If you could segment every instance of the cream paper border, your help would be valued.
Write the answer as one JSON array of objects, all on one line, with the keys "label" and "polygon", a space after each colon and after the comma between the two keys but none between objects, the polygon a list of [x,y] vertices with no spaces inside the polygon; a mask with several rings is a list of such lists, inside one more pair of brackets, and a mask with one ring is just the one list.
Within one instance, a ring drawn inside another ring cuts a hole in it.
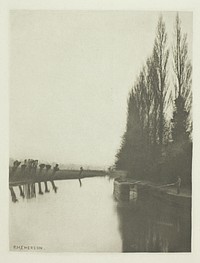
[{"label": "cream paper border", "polygon": [[[118,262],[139,262],[158,263],[179,262],[183,263],[188,262],[200,262],[200,170],[200,102],[200,1],[196,0],[168,0],[164,1],[154,0],[94,0],[6,0],[0,0],[0,262],[10,262],[21,263],[26,262],[30,263],[35,262],[53,263],[58,262],[73,262],[77,263],[82,262],[88,263],[93,262],[107,262],[111,263]],[[14,9],[51,10],[55,9],[60,10],[109,10],[162,11],[193,11],[193,117],[194,123],[193,140],[194,144],[193,149],[193,191],[192,214],[192,252],[190,253],[91,253],[51,253],[47,254],[43,253],[31,253],[9,252],[9,230],[8,226],[9,218],[9,209],[8,174],[9,142],[9,55],[8,51],[9,45],[9,38],[8,15],[10,9]]]}]

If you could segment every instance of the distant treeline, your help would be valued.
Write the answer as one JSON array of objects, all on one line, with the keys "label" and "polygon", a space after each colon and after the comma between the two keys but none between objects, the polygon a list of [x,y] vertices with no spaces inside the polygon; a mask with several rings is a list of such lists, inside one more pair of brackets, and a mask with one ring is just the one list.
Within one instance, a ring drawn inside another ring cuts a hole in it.
[{"label": "distant treeline", "polygon": [[[128,171],[128,176],[143,179],[164,182],[174,182],[180,176],[183,184],[190,185],[191,181],[192,153],[192,120],[191,115],[192,93],[191,89],[192,81],[192,68],[188,53],[187,35],[182,33],[181,22],[178,13],[175,19],[173,47],[168,49],[167,34],[165,24],[161,15],[158,21],[155,39],[152,54],[146,61],[128,97],[127,121],[126,130],[122,138],[121,146],[116,155],[116,160],[115,164],[116,168]],[[171,85],[168,84],[171,80]]]}]

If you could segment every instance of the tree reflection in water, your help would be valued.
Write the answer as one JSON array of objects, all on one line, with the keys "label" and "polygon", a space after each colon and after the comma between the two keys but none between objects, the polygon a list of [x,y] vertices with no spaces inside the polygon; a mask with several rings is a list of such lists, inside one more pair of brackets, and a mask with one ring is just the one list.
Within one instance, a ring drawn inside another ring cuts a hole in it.
[{"label": "tree reflection in water", "polygon": [[191,252],[191,211],[190,207],[184,209],[172,206],[172,205],[164,203],[148,196],[148,197],[142,200],[139,199],[130,206],[118,203],[117,208],[117,212],[119,219],[119,228],[122,240],[122,248],[123,252]]}]

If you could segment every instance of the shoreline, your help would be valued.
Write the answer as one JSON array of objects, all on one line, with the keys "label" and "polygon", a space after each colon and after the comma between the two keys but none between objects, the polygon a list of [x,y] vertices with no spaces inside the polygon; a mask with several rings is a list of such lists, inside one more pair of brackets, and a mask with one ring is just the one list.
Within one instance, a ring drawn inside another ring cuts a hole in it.
[{"label": "shoreline", "polygon": [[159,185],[155,183],[146,181],[137,181],[132,179],[126,178],[125,179],[115,178],[114,183],[114,196],[117,201],[124,201],[128,203],[134,200],[138,197],[151,196],[152,197],[175,206],[186,208],[191,207],[192,199],[192,197],[191,190],[186,188],[181,189],[180,193],[178,194],[176,193],[176,189],[174,186],[166,187],[167,188],[163,187],[165,185]]},{"label": "shoreline", "polygon": [[51,181],[60,180],[71,180],[75,179],[76,180],[86,178],[102,176],[106,176],[107,175],[106,171],[100,170],[84,170],[81,175],[80,177],[79,174],[80,170],[60,170],[53,176],[49,173],[50,174],[45,174],[45,171],[43,174],[39,175],[38,174],[38,170],[36,175],[32,175],[27,173],[23,175],[21,175],[21,171],[19,169],[13,177],[12,176],[10,173],[9,182],[9,186],[12,187],[25,184],[30,184],[34,183]]}]

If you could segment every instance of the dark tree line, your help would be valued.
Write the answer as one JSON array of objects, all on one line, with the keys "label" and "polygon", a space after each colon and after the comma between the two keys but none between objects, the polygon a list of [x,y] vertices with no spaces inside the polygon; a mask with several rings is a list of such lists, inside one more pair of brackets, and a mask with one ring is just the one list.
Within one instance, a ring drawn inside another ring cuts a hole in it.
[{"label": "dark tree line", "polygon": [[[191,82],[192,67],[188,55],[187,35],[182,33],[179,15],[177,14],[175,22],[174,33],[174,41],[172,50],[168,48],[166,27],[161,15],[158,21],[155,40],[151,56],[146,61],[128,97],[127,118],[126,130],[122,138],[121,146],[116,155],[116,168],[119,169],[127,170],[130,177],[168,182],[176,181],[177,176],[181,176],[183,180],[183,184],[190,184],[191,178],[192,152],[192,140],[191,135],[192,131],[191,110],[192,97]],[[169,86],[170,79],[173,79],[173,85]],[[168,59],[171,53],[172,62]],[[173,67],[173,72],[168,70]]]}]

